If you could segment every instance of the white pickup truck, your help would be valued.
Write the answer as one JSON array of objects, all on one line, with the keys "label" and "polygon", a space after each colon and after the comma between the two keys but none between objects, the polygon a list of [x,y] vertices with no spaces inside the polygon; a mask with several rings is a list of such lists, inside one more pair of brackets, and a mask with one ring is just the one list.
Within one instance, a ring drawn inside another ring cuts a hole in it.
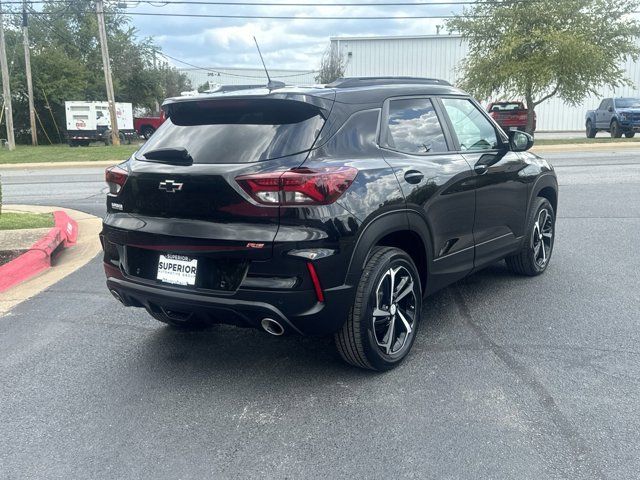
[{"label": "white pickup truck", "polygon": [[[111,141],[111,124],[108,103],[103,101],[65,101],[67,139],[70,146],[87,146],[93,141],[102,141],[109,145]],[[132,103],[116,103],[116,113],[121,142],[132,143],[130,142],[138,137],[134,129],[132,107]]]}]

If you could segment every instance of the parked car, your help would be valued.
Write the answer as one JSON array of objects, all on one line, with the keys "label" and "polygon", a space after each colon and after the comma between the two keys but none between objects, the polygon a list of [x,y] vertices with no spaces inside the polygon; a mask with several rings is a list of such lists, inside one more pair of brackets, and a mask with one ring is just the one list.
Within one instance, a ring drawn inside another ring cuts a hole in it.
[{"label": "parked car", "polygon": [[[494,102],[488,105],[488,110],[490,115],[505,131],[514,130],[518,130],[525,131],[527,126],[528,116],[528,111],[523,102],[517,101],[505,101],[501,102]],[[535,131],[537,126],[537,118],[534,111],[534,124],[533,131]]]},{"label": "parked car", "polygon": [[586,113],[586,136],[589,138],[594,138],[598,131],[609,131],[612,138],[621,138],[623,134],[628,138],[633,138],[636,132],[640,131],[640,99],[636,98],[605,98],[600,104],[597,110],[591,110]]},{"label": "parked car", "polygon": [[166,122],[130,159],[105,171],[109,192],[101,238],[108,289],[125,306],[144,307],[154,319],[176,327],[196,328],[219,322],[263,329],[270,334],[333,335],[342,359],[359,367],[383,371],[394,367],[407,356],[415,340],[425,297],[464,277],[504,258],[515,273],[535,277],[547,269],[553,251],[558,190],[554,169],[540,157],[527,152],[534,140],[522,131],[503,132],[475,100],[442,80],[403,78],[349,78],[321,87],[263,89],[165,100]]},{"label": "parked car", "polygon": [[139,135],[144,137],[145,139],[149,139],[152,134],[162,125],[167,118],[162,110],[158,116],[139,117],[135,117],[133,122],[135,130]]}]

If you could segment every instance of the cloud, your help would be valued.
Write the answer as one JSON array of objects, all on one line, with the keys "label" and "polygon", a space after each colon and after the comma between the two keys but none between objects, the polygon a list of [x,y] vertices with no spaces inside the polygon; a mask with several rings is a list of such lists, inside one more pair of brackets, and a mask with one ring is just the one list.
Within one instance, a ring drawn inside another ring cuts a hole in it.
[{"label": "cloud", "polygon": [[[366,6],[333,7],[325,5],[318,7],[294,5],[284,7],[189,5],[168,5],[158,8],[141,3],[137,8],[130,8],[131,12],[173,13],[238,15],[299,16],[294,20],[194,18],[171,16],[154,17],[136,16],[131,17],[141,37],[152,36],[165,53],[195,65],[210,67],[260,67],[252,36],[256,36],[268,66],[272,68],[312,70],[318,67],[321,54],[328,44],[331,36],[423,35],[436,33],[436,26],[445,23],[440,19],[393,19],[398,16],[445,15],[460,12],[455,6]],[[321,20],[305,19],[304,16],[384,16],[385,20]],[[178,67],[183,67],[177,62],[171,62]]]}]

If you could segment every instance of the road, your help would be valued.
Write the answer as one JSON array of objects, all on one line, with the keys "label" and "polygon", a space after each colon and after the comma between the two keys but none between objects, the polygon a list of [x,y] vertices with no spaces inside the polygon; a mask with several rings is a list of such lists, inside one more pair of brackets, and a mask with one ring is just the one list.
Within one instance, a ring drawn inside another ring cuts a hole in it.
[{"label": "road", "polygon": [[[0,319],[0,478],[423,478],[611,479],[636,478],[640,467],[640,284],[640,151],[545,155],[556,165],[561,185],[556,244],[552,263],[545,275],[533,279],[517,278],[500,263],[436,294],[427,301],[422,326],[411,357],[396,371],[380,375],[351,368],[340,362],[330,339],[275,338],[258,331],[219,326],[204,333],[178,332],[162,326],[141,311],[122,307],[106,292],[99,258]],[[102,173],[96,169],[4,171],[5,202],[54,204],[100,214],[104,211]]]}]

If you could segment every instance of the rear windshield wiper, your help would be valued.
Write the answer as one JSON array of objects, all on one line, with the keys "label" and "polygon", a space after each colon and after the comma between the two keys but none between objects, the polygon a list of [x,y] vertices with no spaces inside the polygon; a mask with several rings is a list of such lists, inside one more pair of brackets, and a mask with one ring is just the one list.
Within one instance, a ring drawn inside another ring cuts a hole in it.
[{"label": "rear windshield wiper", "polygon": [[185,165],[189,165],[193,164],[193,159],[189,153],[185,148],[158,148],[160,149],[151,150],[144,153],[143,157],[148,161],[171,164]]}]

